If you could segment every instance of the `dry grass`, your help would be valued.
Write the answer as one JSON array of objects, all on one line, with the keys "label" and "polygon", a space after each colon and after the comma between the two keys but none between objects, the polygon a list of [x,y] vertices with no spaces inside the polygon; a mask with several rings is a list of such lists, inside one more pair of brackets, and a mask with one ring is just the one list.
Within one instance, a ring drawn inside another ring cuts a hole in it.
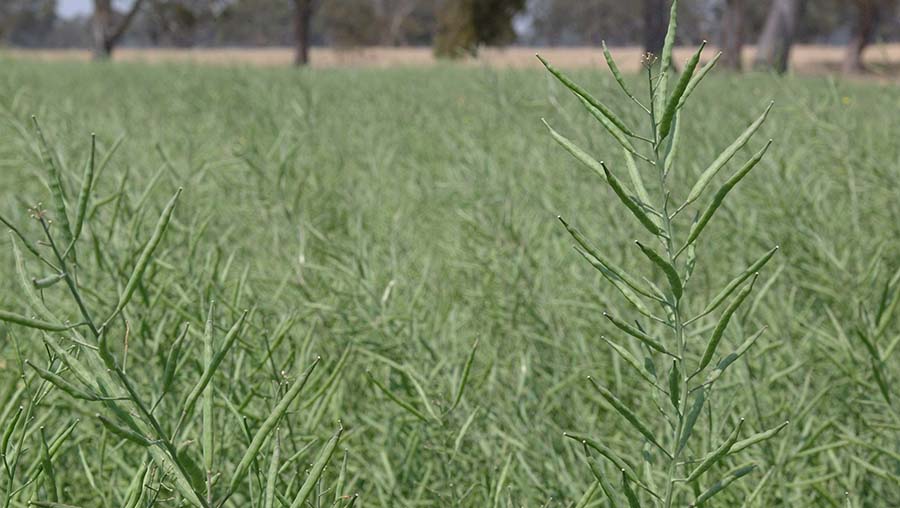
[{"label": "dry grass", "polygon": [[[164,48],[144,49],[123,48],[115,53],[115,60],[138,62],[183,62],[224,65],[286,66],[292,62],[291,48],[222,48],[168,49]],[[311,57],[314,67],[385,67],[433,65],[437,62],[429,48],[366,47],[351,49],[314,48]],[[538,51],[559,66],[572,68],[603,66],[601,49],[593,47],[553,48],[513,47],[508,49],[489,48],[482,51],[478,58],[462,61],[463,65],[487,66],[505,68],[538,68],[540,64],[532,57]],[[839,71],[845,48],[835,46],[801,45],[795,48],[792,57],[792,67],[795,72],[816,75],[827,74]],[[897,77],[900,73],[900,43],[870,46],[866,54],[866,60],[873,70],[872,76]],[[0,55],[51,61],[66,60],[82,61],[91,58],[87,50],[33,50],[7,49],[0,51]],[[641,51],[640,47],[619,47],[612,50],[623,71],[636,71],[639,65]],[[676,50],[676,61],[682,61],[689,56],[694,48],[683,47]],[[750,63],[754,51],[752,47],[745,50],[744,59]]]}]

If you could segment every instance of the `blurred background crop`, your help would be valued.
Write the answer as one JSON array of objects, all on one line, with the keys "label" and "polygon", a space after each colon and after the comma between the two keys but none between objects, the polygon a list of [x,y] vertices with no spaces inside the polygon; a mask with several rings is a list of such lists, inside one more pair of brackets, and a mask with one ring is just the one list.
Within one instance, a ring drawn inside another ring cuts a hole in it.
[{"label": "blurred background crop", "polygon": [[[626,69],[637,66],[641,51],[659,52],[667,23],[665,0],[578,0],[3,0],[0,4],[0,51],[11,55],[46,58],[169,60],[185,59],[204,62],[282,65],[357,66],[430,65],[441,57],[500,66],[534,66],[533,48],[555,48],[553,60],[569,66],[597,66],[601,40],[616,48]],[[695,45],[705,39],[724,50],[723,67],[813,73],[847,73],[889,76],[896,74],[900,55],[900,19],[896,0],[685,0],[681,8],[679,45]]]}]

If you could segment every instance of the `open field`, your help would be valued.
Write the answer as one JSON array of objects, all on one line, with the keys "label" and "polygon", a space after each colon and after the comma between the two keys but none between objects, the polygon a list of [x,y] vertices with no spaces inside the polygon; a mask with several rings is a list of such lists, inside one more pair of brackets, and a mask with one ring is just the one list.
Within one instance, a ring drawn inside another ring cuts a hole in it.
[{"label": "open field", "polygon": [[[123,48],[115,52],[115,59],[130,62],[184,62],[223,65],[287,66],[292,63],[293,54],[290,48],[160,49]],[[540,64],[534,59],[535,52],[544,55],[565,68],[605,68],[601,49],[597,47],[511,47],[506,49],[490,48],[483,49],[478,58],[462,61],[466,66],[505,68],[540,68]],[[413,67],[430,66],[438,64],[430,48],[367,47],[351,49],[313,48],[310,59],[314,67]],[[818,75],[839,72],[845,49],[839,46],[797,45],[792,51],[792,70],[797,73]],[[875,44],[866,49],[865,58],[872,71],[871,77],[894,78],[900,70],[900,44]],[[0,49],[0,53],[17,58],[57,61],[86,61],[91,57],[87,50],[32,50]],[[638,47],[619,47],[610,49],[623,71],[636,72],[639,67],[642,50]],[[675,50],[676,61],[683,62],[696,48],[680,47]],[[748,65],[752,62],[754,47],[745,47],[743,57]]]},{"label": "open field", "polygon": [[[84,64],[81,54],[42,53],[53,62],[0,59],[0,212],[47,253],[28,208],[40,202],[48,217],[58,217],[29,116],[37,115],[62,175],[72,217],[94,131],[99,161],[112,154],[97,175],[78,254],[77,282],[88,307],[107,316],[116,306],[167,202],[180,186],[184,189],[164,236],[123,314],[104,330],[115,356],[162,421],[195,489],[224,493],[246,449],[289,386],[321,355],[321,361],[276,431],[281,463],[274,461],[274,438],[264,443],[262,460],[250,462],[226,506],[254,506],[271,479],[278,492],[297,492],[341,420],[341,441],[305,507],[345,506],[359,492],[357,507],[572,507],[595,482],[580,445],[562,432],[587,435],[624,456],[645,480],[641,456],[660,461],[585,379],[586,374],[602,382],[663,433],[669,430],[632,369],[599,337],[615,338],[640,357],[646,353],[601,315],[611,309],[634,319],[617,291],[577,254],[556,217],[564,215],[628,271],[650,273],[631,241],[647,237],[598,176],[583,168],[549,137],[541,118],[625,175],[621,151],[570,94],[542,70],[468,66],[331,68],[299,73],[290,68],[195,67],[168,61],[170,53],[122,51],[122,60],[166,60],[165,64]],[[728,168],[729,174],[770,138],[775,140],[765,159],[739,186],[707,228],[690,286],[692,314],[763,251],[781,246],[722,340],[727,352],[764,324],[770,328],[716,385],[698,422],[691,458],[722,440],[736,421],[716,418],[725,409],[743,418],[747,435],[791,421],[776,437],[717,464],[703,480],[704,488],[730,469],[751,460],[758,468],[705,506],[738,507],[900,507],[900,429],[897,413],[900,326],[884,289],[900,266],[900,91],[895,86],[806,77],[739,76],[712,72],[681,114],[681,145],[671,177],[675,199],[683,199],[704,167],[774,99],[770,119]],[[166,451],[160,442],[141,444],[97,420],[96,412],[113,418],[115,401],[77,401],[34,374],[23,360],[46,366],[60,353],[41,344],[48,339],[83,359],[97,357],[98,342],[0,323],[0,426],[8,426],[19,405],[27,408],[29,431],[8,444],[23,457],[13,480],[0,469],[0,499],[18,508],[35,499],[86,507],[179,506],[173,472],[144,465]],[[0,242],[0,309],[40,317],[43,304],[71,323],[82,321],[62,282],[51,286],[35,301],[18,285],[11,238],[4,233]],[[176,425],[184,402],[244,308],[251,311],[192,416]],[[584,68],[573,74],[635,127],[640,119],[608,73]],[[282,51],[174,52],[174,57],[233,63],[285,64],[289,55]],[[324,67],[393,66],[381,51],[346,57],[313,52],[313,61]],[[893,398],[887,407],[865,346],[856,334],[873,320],[884,362],[874,364]],[[597,66],[600,53],[576,50],[546,54],[565,67]],[[533,66],[532,50],[516,49],[484,56],[504,66]],[[691,337],[694,361],[717,317],[711,314]],[[114,375],[97,362],[85,372],[61,369],[66,379]],[[594,467],[620,485],[620,470],[595,456]],[[190,324],[179,361],[168,360],[185,322]],[[47,267],[30,259],[25,275],[41,278]],[[217,301],[210,336],[204,332],[210,300]],[[611,507],[600,493],[583,506]],[[634,51],[620,55],[623,68],[638,60]],[[417,62],[431,63],[429,53],[413,50]],[[668,358],[656,356],[655,368],[665,370]],[[273,506],[291,506],[291,499],[275,498]],[[657,506],[641,491],[642,506]]]}]

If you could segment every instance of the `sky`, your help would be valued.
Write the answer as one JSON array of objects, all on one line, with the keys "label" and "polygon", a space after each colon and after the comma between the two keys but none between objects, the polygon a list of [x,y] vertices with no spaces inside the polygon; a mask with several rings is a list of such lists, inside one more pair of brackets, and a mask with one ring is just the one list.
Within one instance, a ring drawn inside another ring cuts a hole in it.
[{"label": "sky", "polygon": [[81,14],[87,14],[91,12],[91,0],[57,0],[57,12],[60,17],[68,17]]}]

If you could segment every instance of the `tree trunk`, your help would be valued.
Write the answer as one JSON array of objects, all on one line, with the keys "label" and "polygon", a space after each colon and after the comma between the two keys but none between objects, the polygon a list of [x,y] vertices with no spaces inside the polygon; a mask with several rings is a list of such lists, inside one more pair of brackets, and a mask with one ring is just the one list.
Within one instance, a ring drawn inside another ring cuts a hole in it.
[{"label": "tree trunk", "polygon": [[133,19],[139,10],[144,0],[134,0],[130,8],[122,18],[117,26],[113,24],[113,15],[112,0],[94,0],[94,11],[92,21],[93,56],[95,60],[109,59],[115,46],[124,34]]},{"label": "tree trunk", "polygon": [[796,33],[798,23],[805,6],[805,0],[773,0],[761,35],[757,45],[756,61],[755,65],[757,69],[775,71],[782,74],[787,71],[790,52]]},{"label": "tree trunk", "polygon": [[644,52],[656,55],[660,55],[664,44],[668,21],[668,10],[666,0],[644,0],[643,5],[644,31],[643,35],[644,43]]},{"label": "tree trunk", "polygon": [[846,73],[859,73],[865,70],[862,60],[862,54],[867,45],[871,43],[875,33],[879,19],[879,6],[877,0],[855,0],[857,11],[857,16],[853,35],[848,43],[845,58],[843,64],[843,71]]},{"label": "tree trunk", "polygon": [[94,0],[94,10],[92,24],[93,58],[96,60],[104,60],[110,58],[112,51],[112,47],[109,43],[108,36],[108,31],[112,24],[112,11],[111,0]]},{"label": "tree trunk", "polygon": [[313,4],[314,0],[294,0],[294,27],[295,51],[294,64],[297,66],[306,66],[309,62],[309,55],[311,31],[311,22],[313,14]]},{"label": "tree trunk", "polygon": [[742,58],[741,58],[744,40],[745,0],[725,0],[725,10],[723,14],[721,22],[720,47],[722,54],[720,61],[720,65],[728,69],[735,71],[742,71]]}]

